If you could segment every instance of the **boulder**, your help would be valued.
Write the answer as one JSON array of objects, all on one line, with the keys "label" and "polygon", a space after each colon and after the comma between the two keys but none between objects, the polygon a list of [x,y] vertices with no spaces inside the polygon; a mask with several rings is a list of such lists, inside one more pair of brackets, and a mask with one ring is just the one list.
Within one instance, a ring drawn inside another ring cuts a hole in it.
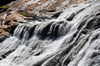
[{"label": "boulder", "polygon": [[13,34],[14,29],[17,27],[18,23],[22,23],[27,21],[25,19],[26,17],[22,15],[21,15],[16,12],[15,13],[9,14],[7,15],[6,19],[2,22],[1,27],[3,29],[7,31],[12,34]]},{"label": "boulder", "polygon": [[20,13],[14,12],[16,13],[8,14],[5,20],[2,24],[3,25],[7,25],[11,22],[17,22],[17,23],[21,22],[25,22],[27,21],[23,19],[27,17],[24,16],[19,14]]}]

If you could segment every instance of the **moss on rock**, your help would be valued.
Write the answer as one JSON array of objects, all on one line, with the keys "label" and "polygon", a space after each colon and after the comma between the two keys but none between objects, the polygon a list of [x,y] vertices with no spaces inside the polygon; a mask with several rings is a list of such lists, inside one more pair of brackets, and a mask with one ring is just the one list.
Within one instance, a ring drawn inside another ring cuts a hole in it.
[{"label": "moss on rock", "polygon": [[24,16],[28,17],[28,14],[21,12],[17,12],[20,14]]}]

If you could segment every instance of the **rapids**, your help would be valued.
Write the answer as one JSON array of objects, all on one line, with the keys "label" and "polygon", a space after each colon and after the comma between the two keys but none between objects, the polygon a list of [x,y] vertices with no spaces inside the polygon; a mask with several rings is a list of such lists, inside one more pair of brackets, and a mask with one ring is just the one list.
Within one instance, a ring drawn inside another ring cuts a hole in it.
[{"label": "rapids", "polygon": [[79,4],[80,5],[75,5],[68,7],[65,8],[65,9],[60,15],[57,19],[53,19],[42,22],[36,21],[20,24],[17,27],[14,32],[13,36],[12,36],[1,43],[0,44],[0,66],[100,66],[100,0],[92,0],[87,2]]}]

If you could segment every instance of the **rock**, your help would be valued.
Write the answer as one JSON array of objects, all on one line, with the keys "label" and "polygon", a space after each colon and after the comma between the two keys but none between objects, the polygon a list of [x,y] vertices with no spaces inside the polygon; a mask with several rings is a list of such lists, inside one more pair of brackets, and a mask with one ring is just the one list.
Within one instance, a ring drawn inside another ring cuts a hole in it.
[{"label": "rock", "polygon": [[58,18],[59,16],[62,12],[61,10],[60,12],[54,13],[52,17],[50,18]]},{"label": "rock", "polygon": [[71,0],[67,5],[66,3],[67,7],[69,5],[78,4],[89,0]]},{"label": "rock", "polygon": [[1,26],[0,27],[0,42],[1,42],[10,36],[11,33],[12,35],[14,31],[18,24],[18,23],[22,23],[27,21],[24,19],[31,19],[33,18],[28,18],[24,16],[19,14],[20,13],[15,12],[13,13],[8,13],[5,19],[5,20],[1,18],[0,21]]},{"label": "rock", "polygon": [[21,15],[16,12],[8,15],[7,16],[5,20],[1,25],[1,28],[7,31],[12,34],[13,34],[14,29],[17,27],[18,23],[22,23],[27,21],[23,18],[27,18],[25,16]]},{"label": "rock", "polygon": [[1,42],[8,38],[9,36],[10,38],[10,33],[9,33],[3,29],[1,27],[0,29],[0,42]]},{"label": "rock", "polygon": [[14,21],[8,23],[8,24],[0,26],[2,27],[0,28],[2,28],[8,32],[12,34],[13,34],[13,32],[17,26],[19,24],[16,22],[12,22]]},{"label": "rock", "polygon": [[0,21],[0,26],[4,20],[4,19],[1,18]]},{"label": "rock", "polygon": [[14,13],[13,13],[7,16],[5,20],[2,24],[2,25],[6,25],[10,22],[19,22],[17,23],[21,22],[25,22],[27,21],[23,19],[26,18],[25,16],[21,15],[16,12]]},{"label": "rock", "polygon": [[71,1],[67,0],[69,1],[61,0],[57,0],[53,1],[49,0],[42,0],[35,2],[31,0],[26,0],[28,1],[24,0],[25,1],[20,0],[16,0],[16,1],[9,4],[10,8],[9,7],[8,12],[9,10],[14,11],[21,11],[19,10],[26,12],[24,13],[28,14],[28,16],[34,17],[35,21],[36,20],[40,18],[42,19],[43,18],[47,18],[51,15],[57,12],[61,12],[66,6],[71,6],[69,5],[78,4],[86,1],[88,0],[69,0]]},{"label": "rock", "polygon": [[39,4],[39,2],[35,3],[34,3],[28,6],[26,10],[30,10],[31,11],[36,8]]},{"label": "rock", "polygon": [[67,19],[69,21],[70,21],[74,18],[75,14],[76,13],[72,13]]},{"label": "rock", "polygon": [[1,28],[0,29],[0,36],[2,36],[6,34],[8,34],[8,32]]}]

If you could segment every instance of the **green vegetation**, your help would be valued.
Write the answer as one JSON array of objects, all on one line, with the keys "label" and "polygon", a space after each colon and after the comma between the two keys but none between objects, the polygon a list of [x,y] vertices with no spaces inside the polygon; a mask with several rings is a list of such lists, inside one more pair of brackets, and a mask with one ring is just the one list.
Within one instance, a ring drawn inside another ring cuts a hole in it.
[{"label": "green vegetation", "polygon": [[6,5],[5,5],[1,6],[0,7],[2,9],[6,9],[10,7]]},{"label": "green vegetation", "polygon": [[24,16],[28,17],[28,15],[22,12],[17,12],[20,14]]}]

